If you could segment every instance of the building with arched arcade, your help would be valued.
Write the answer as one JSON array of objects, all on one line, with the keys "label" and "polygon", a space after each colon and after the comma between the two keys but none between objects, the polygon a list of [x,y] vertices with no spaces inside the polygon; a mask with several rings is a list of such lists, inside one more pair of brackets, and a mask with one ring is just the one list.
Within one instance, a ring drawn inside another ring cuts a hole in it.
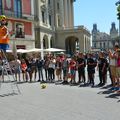
[{"label": "building with arched arcade", "polygon": [[0,0],[0,14],[3,14],[7,16],[8,22],[8,28],[10,32],[10,33],[14,33],[13,36],[10,36],[10,47],[11,49],[15,47],[18,49],[30,49],[35,47],[38,48],[44,49],[53,47],[65,49],[67,53],[72,54],[77,51],[86,52],[90,50],[91,44],[90,37],[90,33],[84,26],[80,26],[74,27],[74,5],[75,0]]},{"label": "building with arched arcade", "polygon": [[80,26],[74,27],[74,10],[73,5],[75,1],[76,0],[36,0],[35,5],[35,13],[37,17],[36,16],[35,31],[35,47],[44,49],[53,47],[58,48],[65,49],[68,54],[72,54],[77,51],[86,52],[90,50],[91,46],[90,36],[91,36],[89,31],[83,26]]}]

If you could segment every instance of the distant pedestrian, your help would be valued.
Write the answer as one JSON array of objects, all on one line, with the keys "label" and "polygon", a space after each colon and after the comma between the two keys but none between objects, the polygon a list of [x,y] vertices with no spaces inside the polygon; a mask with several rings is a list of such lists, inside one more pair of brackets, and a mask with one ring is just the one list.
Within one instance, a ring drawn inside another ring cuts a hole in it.
[{"label": "distant pedestrian", "polygon": [[43,70],[44,60],[43,61],[40,55],[39,57],[36,61],[36,63],[38,74],[38,81],[40,82],[44,82],[43,74]]}]

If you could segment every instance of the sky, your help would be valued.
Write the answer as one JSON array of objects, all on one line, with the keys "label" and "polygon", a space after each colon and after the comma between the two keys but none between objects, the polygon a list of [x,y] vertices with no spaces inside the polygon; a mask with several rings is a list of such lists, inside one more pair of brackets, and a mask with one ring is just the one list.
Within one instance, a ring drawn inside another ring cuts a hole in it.
[{"label": "sky", "polygon": [[117,29],[119,25],[119,23],[117,19],[117,5],[116,7],[115,3],[120,0],[76,0],[76,2],[74,2],[74,26],[84,25],[89,31],[91,31],[93,27],[93,24],[96,23],[97,25],[98,30],[101,32],[105,32],[109,34],[111,26],[111,23],[114,22],[115,22],[116,26]]}]

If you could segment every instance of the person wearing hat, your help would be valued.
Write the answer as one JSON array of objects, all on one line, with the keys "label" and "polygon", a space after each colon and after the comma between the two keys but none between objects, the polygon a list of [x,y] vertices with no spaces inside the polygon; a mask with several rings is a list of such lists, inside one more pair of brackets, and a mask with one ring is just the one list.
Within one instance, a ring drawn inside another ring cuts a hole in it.
[{"label": "person wearing hat", "polygon": [[4,50],[5,52],[9,47],[9,34],[7,26],[8,22],[7,24],[7,19],[5,15],[0,15],[0,49]]}]

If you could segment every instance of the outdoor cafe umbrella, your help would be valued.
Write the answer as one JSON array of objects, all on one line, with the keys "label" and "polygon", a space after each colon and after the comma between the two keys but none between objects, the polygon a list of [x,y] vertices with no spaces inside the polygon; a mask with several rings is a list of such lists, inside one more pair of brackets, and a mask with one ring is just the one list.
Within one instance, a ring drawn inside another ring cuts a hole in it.
[{"label": "outdoor cafe umbrella", "polygon": [[28,50],[22,49],[17,49],[17,53],[28,53]]},{"label": "outdoor cafe umbrella", "polygon": [[49,49],[44,49],[45,52],[64,52],[65,50],[64,49],[52,48],[47,48]]},{"label": "outdoor cafe umbrella", "polygon": [[26,51],[30,52],[42,52],[44,50],[37,48],[33,48]]}]

